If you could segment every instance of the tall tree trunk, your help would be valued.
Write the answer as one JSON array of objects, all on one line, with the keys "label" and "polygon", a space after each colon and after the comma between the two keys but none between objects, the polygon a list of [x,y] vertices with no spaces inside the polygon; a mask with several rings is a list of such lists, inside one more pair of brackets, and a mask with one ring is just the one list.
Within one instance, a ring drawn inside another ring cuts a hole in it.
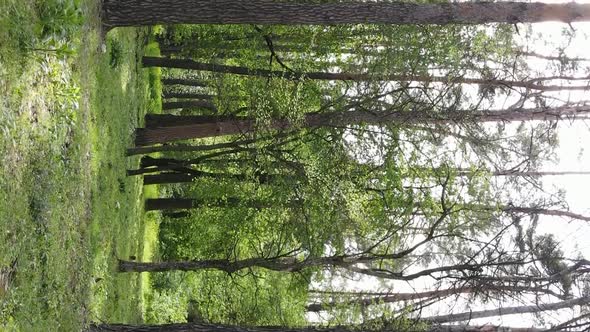
[{"label": "tall tree trunk", "polygon": [[192,108],[201,108],[209,110],[214,112],[218,111],[215,105],[209,101],[203,100],[188,100],[190,101],[162,102],[162,110],[171,110],[185,108],[189,109]]},{"label": "tall tree trunk", "polygon": [[502,206],[498,207],[478,205],[469,205],[477,209],[481,209],[491,211],[499,209],[504,212],[513,212],[529,214],[536,214],[568,218],[581,220],[586,221],[590,221],[590,216],[586,216],[568,211],[552,209],[532,207],[508,206]]},{"label": "tall tree trunk", "polygon": [[516,55],[520,56],[531,57],[547,60],[563,62],[579,62],[590,61],[590,58],[578,57],[568,57],[564,55],[557,56],[547,55],[529,51],[525,51],[519,50],[518,49],[514,51]]},{"label": "tall tree trunk", "polygon": [[247,145],[259,141],[256,139],[245,139],[241,140],[223,143],[212,144],[204,145],[167,145],[147,147],[143,147],[129,148],[126,153],[128,157],[129,156],[143,154],[147,154],[157,152],[189,152],[208,151],[220,149],[240,147],[238,146],[243,145]]},{"label": "tall tree trunk", "polygon": [[480,24],[496,22],[501,23],[518,23],[552,21],[570,22],[585,21],[590,18],[590,5],[572,3],[562,4],[529,3],[513,2],[475,2],[420,4],[405,2],[358,2],[322,3],[290,2],[267,0],[156,0],[147,1],[127,0],[104,0],[102,11],[103,24],[108,27],[137,26],[164,24],[308,24],[323,25],[346,24]]},{"label": "tall tree trunk", "polygon": [[[304,119],[303,127],[311,128],[320,127],[342,127],[361,124],[372,124],[376,125],[388,123],[401,125],[426,123],[431,124],[445,124],[468,121],[479,122],[502,122],[544,120],[558,120],[566,116],[572,118],[590,113],[590,106],[563,106],[554,108],[538,108],[514,110],[474,111],[433,112],[417,110],[404,112],[388,111],[377,111],[373,112],[357,111],[314,113],[307,114]],[[253,131],[255,127],[255,120],[248,120],[224,121],[217,122],[160,128],[137,128],[135,142],[137,146],[142,146],[170,142],[178,140],[210,137],[239,134]],[[279,130],[293,129],[287,120],[272,120],[268,128]]]},{"label": "tall tree trunk", "polygon": [[254,127],[255,122],[251,120],[243,120],[239,121],[221,122],[198,124],[156,128],[137,128],[135,134],[135,146],[144,146],[162,143],[167,143],[179,140],[198,138],[222,136],[251,132]]},{"label": "tall tree trunk", "polygon": [[[196,323],[172,323],[174,324],[150,325],[105,324],[93,324],[88,328],[87,332],[361,332],[395,332],[406,331],[398,328],[394,322],[393,327],[373,327],[358,325],[323,327],[283,327],[279,326],[259,327],[235,326],[218,324]],[[515,332],[540,332],[546,329],[530,328],[518,328],[488,325],[480,326],[452,325],[435,325],[423,331],[430,332],[504,332],[508,331]]]},{"label": "tall tree trunk", "polygon": [[224,199],[196,199],[174,198],[169,198],[147,199],[145,205],[145,211],[164,210],[195,209],[201,207],[220,207],[224,208],[237,207],[248,207],[258,209],[283,206],[298,206],[297,202],[272,202],[248,199],[248,200],[232,197]]},{"label": "tall tree trunk", "polygon": [[[140,164],[141,168],[156,167],[186,167],[191,165],[195,165],[203,162],[209,159],[208,155],[204,155],[197,158],[189,159],[160,158],[154,158],[149,156],[145,156],[141,159]],[[235,150],[225,150],[214,154],[214,156],[223,155],[222,153],[226,152],[231,153],[236,152],[241,150],[233,151]],[[194,172],[191,171],[187,173],[195,174],[193,173],[206,175],[207,173],[198,171]],[[225,164],[228,162],[220,159],[220,163],[221,162]],[[218,176],[214,173],[208,173],[212,176]],[[220,174],[220,176],[226,176],[229,174]],[[296,164],[297,167],[301,167],[300,164]],[[276,166],[280,165],[280,163],[275,163]],[[256,176],[260,176],[260,174],[256,174]],[[247,175],[239,175],[244,177]]]},{"label": "tall tree trunk", "polygon": [[[491,172],[491,176],[506,176],[525,177],[527,176],[532,177],[553,176],[576,175],[590,175],[590,171],[518,171],[504,170],[495,171]],[[463,175],[467,175],[474,173],[469,171],[464,172],[462,171],[458,174]]]},{"label": "tall tree trunk", "polygon": [[253,258],[236,261],[232,261],[220,259],[216,260],[184,261],[153,262],[119,261],[119,272],[154,272],[177,271],[196,271],[209,269],[222,271],[228,273],[232,273],[247,268],[252,268],[257,267],[275,271],[288,272],[296,272],[301,270],[306,267],[318,266],[328,264],[330,256],[326,258],[317,258],[313,260],[305,261],[296,260],[295,258],[275,258],[271,259],[261,258]]},{"label": "tall tree trunk", "polygon": [[[575,219],[585,221],[590,221],[590,216],[588,216],[564,210],[536,207],[528,207],[509,205],[489,205],[470,203],[466,203],[464,204],[457,204],[457,207],[461,207],[465,211],[480,211],[495,212],[518,213],[522,213],[532,215],[541,215],[552,216]],[[420,203],[416,203],[415,206],[418,207],[424,206]]]},{"label": "tall tree trunk", "polygon": [[163,78],[162,80],[161,78],[161,83],[165,85],[182,85],[196,87],[205,87],[208,85],[207,84],[201,81],[192,79],[169,78]]},{"label": "tall tree trunk", "polygon": [[473,319],[519,314],[544,312],[545,311],[553,311],[561,309],[570,308],[579,305],[587,305],[590,301],[590,297],[583,297],[580,298],[547,304],[543,303],[527,306],[509,307],[487,310],[465,312],[463,313],[445,315],[426,317],[420,318],[423,320],[435,323],[444,323],[462,321],[469,321]]},{"label": "tall tree trunk", "polygon": [[182,115],[160,114],[149,113],[145,115],[145,127],[150,128],[165,127],[186,125],[207,123],[223,121],[234,121],[247,119],[243,117],[230,115]]},{"label": "tall tree trunk", "polygon": [[156,199],[147,199],[145,203],[145,211],[166,210],[190,209],[199,205],[199,201],[195,199],[171,198],[160,198]]},{"label": "tall tree trunk", "polygon": [[163,92],[162,97],[165,98],[181,98],[199,100],[213,100],[215,96],[207,94],[190,93],[182,92]]},{"label": "tall tree trunk", "polygon": [[180,218],[184,218],[190,216],[190,213],[187,211],[182,211],[178,212],[164,212],[163,215],[165,217],[175,219]]},{"label": "tall tree trunk", "polygon": [[[181,261],[149,262],[142,262],[119,260],[119,272],[155,272],[180,271],[219,270],[230,274],[246,268],[260,268],[280,272],[298,272],[308,268],[318,267],[347,269],[352,272],[380,277],[385,279],[409,281],[426,276],[430,276],[440,273],[446,273],[458,271],[474,271],[479,270],[483,267],[493,267],[499,265],[519,264],[522,262],[506,262],[475,264],[457,264],[425,269],[411,274],[395,273],[378,269],[359,267],[358,264],[366,264],[378,261],[402,259],[415,249],[407,249],[395,253],[374,255],[373,254],[341,255],[318,257],[309,257],[302,259],[293,256],[287,257],[259,258],[252,258],[234,261],[224,259]],[[434,236],[430,235],[419,243],[423,244],[431,240]]]},{"label": "tall tree trunk", "polygon": [[152,175],[148,175],[144,176],[143,183],[145,185],[161,184],[184,183],[191,183],[195,179],[199,177],[191,174],[171,172],[169,173],[163,173]]},{"label": "tall tree trunk", "polygon": [[489,325],[478,326],[460,325],[435,325],[426,330],[429,332],[541,332],[547,330],[543,328],[533,328],[535,327],[527,328],[512,327]]},{"label": "tall tree trunk", "polygon": [[466,84],[476,84],[494,86],[519,87],[535,90],[548,91],[577,90],[589,90],[589,85],[570,86],[566,85],[544,85],[539,83],[545,79],[532,79],[520,81],[480,78],[473,78],[446,76],[418,75],[395,74],[359,73],[350,73],[344,72],[340,73],[328,72],[291,72],[250,68],[226,65],[205,63],[199,62],[189,59],[176,59],[160,57],[143,57],[143,67],[161,67],[198,70],[239,75],[266,77],[272,76],[295,80],[304,78],[317,80],[352,81],[386,81],[409,82],[416,82],[433,83],[431,82]]},{"label": "tall tree trunk", "polygon": [[184,144],[141,147],[136,147],[127,149],[126,153],[128,156],[158,152],[188,152],[207,151],[230,148],[238,149],[242,149],[243,147],[253,143],[266,141],[283,138],[291,135],[294,132],[283,132],[275,135],[264,136],[248,139],[244,139],[221,143],[202,145],[188,145]]},{"label": "tall tree trunk", "polygon": [[[144,175],[144,185],[181,183],[190,183],[197,179],[205,177],[209,177],[223,179],[233,179],[239,181],[257,180],[261,184],[269,183],[279,179],[296,180],[296,177],[289,175],[265,174],[267,173],[255,174],[251,176],[242,174],[213,173],[194,170],[190,170],[190,172],[183,172],[181,168],[178,172],[169,172],[151,175]],[[163,167],[156,171],[165,171],[169,168]],[[128,174],[131,175],[139,175],[134,173]],[[177,169],[175,166],[173,169]]]},{"label": "tall tree trunk", "polygon": [[[429,298],[433,299],[446,297],[451,295],[455,295],[468,293],[513,292],[517,293],[522,292],[542,293],[552,295],[559,298],[563,298],[563,296],[552,291],[538,287],[504,286],[506,285],[483,285],[478,287],[461,287],[423,292],[407,293],[383,293],[377,296],[371,295],[365,295],[361,293],[357,296],[353,293],[345,294],[348,296],[340,300],[334,300],[323,303],[313,303],[306,306],[306,311],[313,312],[318,312],[342,305],[353,305],[366,306],[374,304],[391,303],[420,299]],[[327,296],[331,293],[325,293]]]},{"label": "tall tree trunk", "polygon": [[469,176],[477,174],[488,174],[495,177],[508,177],[512,176],[517,177],[532,177],[555,176],[578,175],[590,175],[590,171],[532,171],[510,170],[511,169],[503,170],[477,169],[462,168],[446,167],[446,166],[434,168],[421,167],[417,166],[412,168],[424,171],[430,171],[434,173],[449,172],[453,172],[460,176]]},{"label": "tall tree trunk", "polygon": [[191,163],[176,159],[170,158],[155,158],[148,156],[143,156],[140,162],[140,167],[142,168],[153,167],[166,166],[175,165],[179,166],[184,165],[190,165]]}]

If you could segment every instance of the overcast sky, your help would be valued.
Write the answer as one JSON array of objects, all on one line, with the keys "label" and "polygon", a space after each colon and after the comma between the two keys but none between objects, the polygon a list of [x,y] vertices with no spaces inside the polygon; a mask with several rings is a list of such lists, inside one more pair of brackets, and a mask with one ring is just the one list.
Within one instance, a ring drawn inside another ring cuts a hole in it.
[{"label": "overcast sky", "polygon": [[[533,37],[537,37],[535,41],[529,40],[525,41],[529,50],[548,55],[558,55],[557,47],[569,44],[565,51],[566,55],[570,57],[590,57],[590,23],[580,23],[569,25],[561,23],[539,23],[532,26]],[[580,171],[590,171],[590,125],[590,121],[581,121],[563,121],[558,125],[559,145],[557,149],[558,163],[545,163],[543,170]],[[586,259],[590,259],[590,223],[581,221],[569,221],[561,218],[542,216],[539,221],[538,234],[553,233],[562,243],[565,253],[581,252]],[[571,176],[548,176],[543,178],[543,184],[548,188],[552,186],[566,190],[566,199],[571,211],[579,214],[590,215],[590,175],[581,176],[573,175]],[[534,325],[533,317],[529,315],[513,315],[487,319],[474,320],[471,324],[490,324],[518,327],[529,327]],[[357,281],[335,282],[347,290],[366,291],[383,291],[383,285],[373,277],[361,277]],[[428,288],[430,281],[422,280],[413,284],[395,283],[395,292],[405,292],[417,289]],[[454,301],[439,305],[440,313],[449,313],[449,307],[456,303],[455,313],[465,311],[465,305]],[[571,310],[563,310],[556,312],[548,313],[548,317],[553,318],[557,321],[563,321],[572,316]],[[582,100],[590,100],[590,94],[577,92],[569,95],[563,94],[559,96],[571,101]],[[544,71],[547,63],[531,59],[528,64],[540,72]],[[570,40],[564,37],[563,31],[575,29],[575,37]],[[582,63],[585,68],[580,70],[580,75],[589,75],[590,62]],[[489,303],[486,309],[497,307],[495,303]],[[485,309],[480,307],[469,308],[475,310]],[[312,321],[317,321],[317,317],[310,317]],[[546,2],[564,2],[562,1],[542,1]],[[503,306],[520,304],[511,303]],[[322,287],[316,284],[317,289]],[[429,316],[426,312],[423,316]]]}]

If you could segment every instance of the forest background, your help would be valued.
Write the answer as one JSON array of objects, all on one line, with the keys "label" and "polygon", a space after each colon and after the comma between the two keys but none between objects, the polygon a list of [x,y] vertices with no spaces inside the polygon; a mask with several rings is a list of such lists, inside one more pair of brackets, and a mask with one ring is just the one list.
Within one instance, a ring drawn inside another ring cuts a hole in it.
[{"label": "forest background", "polygon": [[585,57],[587,24],[573,24],[403,25],[173,25],[108,29],[108,15],[95,2],[74,0],[22,1],[3,0],[0,4],[0,81],[1,101],[0,242],[0,325],[3,329],[29,331],[212,329],[237,325],[294,327],[318,324],[368,330],[477,330],[503,325],[544,330],[583,330],[588,324],[587,202],[587,157],[583,150],[587,137],[588,61]]}]

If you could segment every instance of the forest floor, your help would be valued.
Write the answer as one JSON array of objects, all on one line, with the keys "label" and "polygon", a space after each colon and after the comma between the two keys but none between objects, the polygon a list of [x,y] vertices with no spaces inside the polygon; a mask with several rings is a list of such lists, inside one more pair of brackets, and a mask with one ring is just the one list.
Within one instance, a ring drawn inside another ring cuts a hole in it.
[{"label": "forest floor", "polygon": [[157,47],[151,43],[148,29],[117,29],[102,37],[96,0],[0,0],[0,330],[7,331],[79,331],[91,321],[142,322],[146,295],[150,291],[147,276],[116,273],[117,258],[149,260],[153,254],[157,237],[157,216],[143,214],[143,198],[155,194],[156,188],[143,189],[138,178],[127,178],[124,171],[138,165],[138,158],[125,158],[125,149],[132,144],[133,131],[146,111],[160,108],[159,71],[140,69],[139,60],[144,53],[158,55]]}]

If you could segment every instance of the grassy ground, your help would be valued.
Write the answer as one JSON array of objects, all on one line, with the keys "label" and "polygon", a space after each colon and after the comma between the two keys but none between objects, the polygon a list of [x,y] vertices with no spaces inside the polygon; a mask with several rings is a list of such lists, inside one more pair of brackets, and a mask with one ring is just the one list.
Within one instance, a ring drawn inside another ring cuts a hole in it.
[{"label": "grassy ground", "polygon": [[125,158],[124,151],[131,143],[133,131],[142,115],[151,108],[157,108],[159,101],[158,72],[140,69],[138,61],[143,53],[157,54],[157,49],[148,45],[150,33],[147,29],[123,29],[111,31],[102,39],[95,1],[69,0],[0,0],[0,265],[5,275],[12,274],[11,280],[0,285],[0,329],[8,331],[78,331],[91,321],[136,322],[143,320],[144,292],[149,291],[145,277],[116,273],[116,259],[135,256],[139,259],[152,255],[157,229],[156,215],[145,218],[142,211],[143,191],[138,179],[125,177],[125,169],[137,166],[138,158]]}]

